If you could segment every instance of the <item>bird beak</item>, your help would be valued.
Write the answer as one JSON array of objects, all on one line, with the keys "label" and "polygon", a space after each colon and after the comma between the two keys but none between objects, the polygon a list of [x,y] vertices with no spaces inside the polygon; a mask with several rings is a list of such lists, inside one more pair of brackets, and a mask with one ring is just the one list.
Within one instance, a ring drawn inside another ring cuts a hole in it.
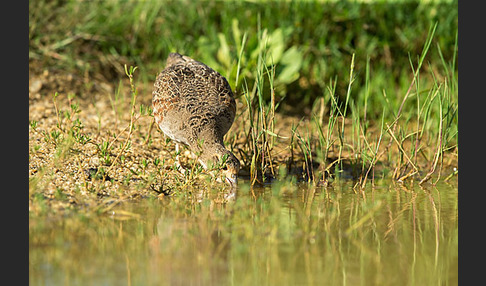
[{"label": "bird beak", "polygon": [[233,187],[236,187],[237,183],[237,176],[235,175],[231,175],[230,177],[226,177],[226,182],[230,184],[232,188]]}]

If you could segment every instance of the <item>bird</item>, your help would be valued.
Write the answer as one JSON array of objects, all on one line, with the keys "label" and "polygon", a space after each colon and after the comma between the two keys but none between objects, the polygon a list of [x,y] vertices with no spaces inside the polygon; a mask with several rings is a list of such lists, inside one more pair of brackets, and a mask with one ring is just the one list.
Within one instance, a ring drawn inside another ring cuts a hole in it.
[{"label": "bird", "polygon": [[152,105],[153,115],[156,123],[164,134],[175,142],[176,164],[184,174],[185,171],[179,163],[180,145],[187,146],[197,158],[205,170],[213,170],[218,166],[224,176],[224,180],[232,186],[236,187],[240,163],[233,153],[225,148],[223,140],[224,135],[228,132],[234,122],[236,111],[236,102],[230,86],[225,77],[205,64],[178,53],[169,53],[165,67],[158,75],[155,81],[152,96]]}]

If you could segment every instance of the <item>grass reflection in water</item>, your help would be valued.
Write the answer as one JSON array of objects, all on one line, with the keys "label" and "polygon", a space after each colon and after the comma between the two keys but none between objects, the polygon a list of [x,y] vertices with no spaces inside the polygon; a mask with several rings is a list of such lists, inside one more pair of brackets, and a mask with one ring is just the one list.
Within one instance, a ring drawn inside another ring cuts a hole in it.
[{"label": "grass reflection in water", "polygon": [[295,184],[275,183],[265,188],[253,189],[243,183],[234,202],[221,203],[216,192],[180,195],[159,200],[154,199],[122,204],[113,208],[112,215],[80,214],[62,218],[56,217],[31,218],[29,227],[30,285],[62,284],[71,285],[201,285],[278,285],[323,285],[457,285],[458,231],[457,186],[443,184],[429,189],[382,185],[366,191],[366,195],[353,193],[351,184],[344,183],[337,188],[316,188]]}]

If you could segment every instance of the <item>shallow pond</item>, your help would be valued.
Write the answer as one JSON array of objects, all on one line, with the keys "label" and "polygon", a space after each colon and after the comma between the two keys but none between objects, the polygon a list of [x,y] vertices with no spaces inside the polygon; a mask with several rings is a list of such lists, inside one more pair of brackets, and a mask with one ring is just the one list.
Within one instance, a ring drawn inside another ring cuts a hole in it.
[{"label": "shallow pond", "polygon": [[229,202],[221,202],[222,195],[215,192],[207,192],[144,200],[113,205],[108,215],[84,214],[55,217],[29,218],[29,285],[449,285],[456,285],[458,281],[458,193],[457,182],[423,188],[404,186],[387,182],[365,189],[363,193],[354,191],[350,182],[335,185],[331,188],[311,188],[304,185],[273,182],[269,187],[251,190],[243,181],[240,185],[236,198]]}]

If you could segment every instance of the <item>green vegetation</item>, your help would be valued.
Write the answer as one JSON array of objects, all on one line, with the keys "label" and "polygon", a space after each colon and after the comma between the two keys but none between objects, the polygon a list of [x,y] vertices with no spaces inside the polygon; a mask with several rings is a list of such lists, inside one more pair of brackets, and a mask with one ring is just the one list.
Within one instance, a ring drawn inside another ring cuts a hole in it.
[{"label": "green vegetation", "polygon": [[[93,74],[101,73],[107,80],[116,80],[124,76],[124,65],[140,67],[140,79],[150,84],[160,71],[169,52],[176,51],[200,60],[222,73],[239,94],[244,80],[250,85],[256,79],[260,51],[265,47],[268,51],[265,63],[275,65],[275,91],[279,97],[285,96],[287,104],[308,106],[327,90],[329,80],[339,79],[336,92],[344,97],[347,85],[343,81],[347,76],[351,56],[355,53],[356,77],[352,97],[358,99],[368,94],[368,116],[374,119],[381,118],[382,110],[373,108],[381,103],[380,96],[385,88],[390,93],[404,94],[411,79],[409,56],[415,62],[427,38],[430,27],[438,23],[431,49],[427,56],[424,68],[428,78],[432,72],[439,78],[456,79],[457,67],[454,62],[458,20],[457,1],[425,2],[411,1],[359,3],[348,1],[264,1],[260,2],[226,1],[109,1],[90,2],[81,1],[29,1],[29,30],[30,59],[41,61],[43,65]],[[369,84],[365,86],[367,64],[370,73]],[[401,101],[389,102],[395,109]],[[267,101],[271,98],[268,90],[264,94]]]}]

